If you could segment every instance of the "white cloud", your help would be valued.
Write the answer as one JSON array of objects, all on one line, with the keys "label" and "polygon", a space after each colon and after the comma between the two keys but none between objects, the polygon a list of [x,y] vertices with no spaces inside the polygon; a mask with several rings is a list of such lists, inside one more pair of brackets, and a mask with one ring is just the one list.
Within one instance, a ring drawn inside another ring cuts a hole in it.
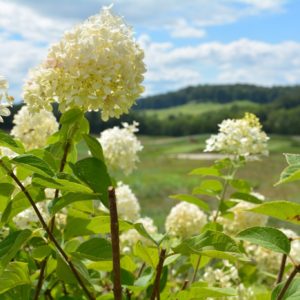
[{"label": "white cloud", "polygon": [[238,2],[250,5],[251,6],[259,11],[265,11],[263,10],[274,11],[281,11],[286,3],[287,3],[287,0],[237,0],[237,2]]},{"label": "white cloud", "polygon": [[118,13],[126,17],[129,23],[135,26],[145,26],[158,29],[167,26],[173,31],[171,27],[174,25],[174,20],[184,17],[188,22],[187,26],[199,29],[197,26],[203,27],[231,23],[238,21],[242,17],[269,12],[280,12],[288,0],[201,0],[193,1],[171,0],[158,1],[154,0],[144,0],[140,1],[136,0],[62,0],[41,1],[31,0],[5,0],[9,3],[18,3],[18,5],[26,5],[40,14],[54,19],[73,20],[81,20],[98,12],[103,5],[108,5],[114,2],[114,10]]},{"label": "white cloud", "polygon": [[[249,82],[261,84],[272,84],[297,83],[300,79],[300,62],[298,58],[300,47],[298,43],[288,42],[277,45],[243,39],[230,43],[225,44],[216,42],[204,43],[193,46],[177,46],[171,42],[159,43],[151,40],[146,34],[138,38],[146,52],[146,62],[149,70],[146,76],[146,83],[147,93],[156,93],[198,83],[215,82]],[[70,28],[78,21],[98,12],[102,5],[108,5],[112,0],[59,0],[45,1],[23,0],[0,0],[0,73],[8,77],[10,81],[12,95],[19,98],[22,83],[29,69],[37,65],[46,54],[49,44],[59,39],[65,29]],[[126,20],[136,28],[159,29],[165,34],[165,29],[175,38],[200,38],[204,36],[208,26],[218,25],[235,22],[245,16],[269,12],[281,12],[287,0],[201,0],[195,1],[167,0],[159,2],[152,0],[115,0],[114,10],[120,14],[126,16]]]},{"label": "white cloud", "polygon": [[285,84],[295,84],[300,82],[300,61],[297,56],[300,51],[300,43],[292,42],[283,42],[278,44],[274,44],[257,41],[242,39],[229,43],[220,43],[216,42],[202,43],[195,46],[183,47],[176,47],[170,44],[161,44],[153,42],[144,38],[143,42],[146,50],[146,61],[148,65],[149,72],[146,76],[146,82],[149,87],[151,92],[155,90],[156,85],[164,85],[166,90],[184,87],[188,85],[206,83],[229,83],[244,82],[262,85]]},{"label": "white cloud", "polygon": [[206,34],[205,30],[201,28],[194,27],[190,25],[185,21],[187,20],[180,18],[182,19],[178,19],[174,24],[175,25],[167,26],[171,31],[171,36],[177,38],[201,38],[205,36]]},{"label": "white cloud", "polygon": [[6,36],[9,36],[13,39],[27,39],[33,42],[34,41],[41,43],[42,42],[50,42],[59,37],[64,30],[70,26],[70,23],[63,20],[58,21],[51,18],[40,15],[32,9],[21,4],[0,0],[0,28]]}]

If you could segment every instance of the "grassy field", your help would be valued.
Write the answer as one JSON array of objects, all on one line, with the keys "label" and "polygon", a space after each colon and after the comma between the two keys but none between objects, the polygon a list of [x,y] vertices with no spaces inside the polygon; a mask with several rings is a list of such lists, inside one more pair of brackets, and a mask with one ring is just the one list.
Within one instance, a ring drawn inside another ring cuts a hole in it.
[{"label": "grassy field", "polygon": [[190,102],[186,104],[163,109],[149,109],[143,110],[146,114],[151,115],[157,115],[160,119],[166,118],[171,115],[185,114],[194,115],[200,115],[203,113],[216,111],[222,109],[229,109],[233,107],[233,106],[242,108],[247,107],[247,108],[251,107],[255,108],[261,105],[254,103],[250,101],[236,101],[229,103],[225,104],[208,102],[202,103]]},{"label": "grassy field", "polygon": [[[189,171],[198,167],[211,165],[212,160],[178,159],[177,155],[184,153],[200,153],[204,150],[205,141],[208,136],[204,135],[199,136],[183,137],[178,138],[162,137],[157,138],[153,137],[139,137],[145,147],[140,156],[140,162],[136,171],[126,178],[121,174],[117,174],[116,179],[129,184],[139,199],[142,207],[142,215],[152,217],[161,229],[164,225],[164,220],[170,209],[177,201],[168,198],[169,195],[179,193],[190,193],[194,187],[198,184],[199,178],[188,175]],[[299,188],[297,183],[284,185],[276,187],[273,186],[277,181],[281,172],[285,168],[286,163],[282,153],[286,152],[295,153],[300,153],[300,137],[294,137],[272,136],[269,143],[270,156],[258,162],[250,162],[239,174],[241,178],[249,179],[257,191],[265,195],[267,199],[274,200],[288,200],[300,202]]]},{"label": "grassy field", "polygon": [[[189,154],[202,153],[208,135],[198,135],[200,136],[180,137],[176,138],[170,137],[140,137],[144,148],[140,156],[140,162],[137,169],[133,173],[127,177],[121,174],[116,174],[116,180],[120,180],[130,185],[140,201],[142,210],[142,215],[152,217],[160,228],[163,228],[165,218],[171,208],[176,202],[167,196],[178,193],[191,193],[192,189],[199,183],[199,178],[187,174],[193,169],[199,167],[208,166],[212,164],[214,160],[184,159],[179,159],[177,156],[184,153]],[[247,166],[238,173],[239,177],[250,180],[256,191],[261,193],[269,200],[287,200],[300,202],[300,183],[292,183],[274,187],[274,185],[278,180],[281,172],[286,166],[286,162],[282,153],[300,153],[300,137],[271,136],[269,143],[270,155],[262,160],[254,162],[249,162]],[[86,149],[81,149],[81,151],[86,151]]]}]

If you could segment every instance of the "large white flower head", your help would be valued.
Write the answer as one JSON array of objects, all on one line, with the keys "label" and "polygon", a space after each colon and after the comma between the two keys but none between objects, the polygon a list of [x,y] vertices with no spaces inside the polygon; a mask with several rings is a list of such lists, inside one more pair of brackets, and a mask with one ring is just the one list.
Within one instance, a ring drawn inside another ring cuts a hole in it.
[{"label": "large white flower head", "polygon": [[260,246],[258,245],[250,244],[249,242],[245,242],[244,245],[246,251],[253,261],[255,261],[257,265],[257,268],[263,272],[267,272],[275,274],[278,273],[282,256],[282,255],[271,250]]},{"label": "large white flower head", "polygon": [[[138,241],[140,241],[144,244],[149,245],[152,243],[150,241],[141,235],[135,229],[131,229],[122,233],[120,236],[121,249],[124,252],[131,249]],[[152,234],[156,234],[158,230],[154,223],[152,219],[148,217],[144,217],[139,219],[134,223],[141,223],[144,227],[147,232],[151,235]]]},{"label": "large white flower head", "polygon": [[[232,264],[227,261],[223,260],[223,265],[218,267],[208,266],[204,269],[203,279],[208,282],[212,285],[218,287],[223,288],[227,288],[232,287],[237,289],[238,295],[237,297],[230,297],[230,299],[243,300],[253,300],[255,299],[253,290],[251,288],[247,288],[241,283],[241,279],[239,277],[238,269]],[[223,300],[227,299],[227,297],[217,298]],[[215,299],[210,297],[206,299],[209,300]]]},{"label": "large white flower head", "polygon": [[205,152],[210,152],[214,151],[223,153],[235,156],[254,157],[262,155],[268,155],[267,142],[269,138],[263,130],[258,118],[255,115],[250,113],[246,113],[243,119],[228,119],[223,121],[219,126],[219,132],[217,135],[213,135],[206,141],[206,145]]},{"label": "large white flower head", "polygon": [[121,17],[113,15],[108,7],[104,7],[100,14],[91,17],[86,21],[65,33],[61,41],[51,47],[46,60],[30,73],[29,80],[25,83],[23,96],[26,103],[36,110],[45,109],[51,110],[51,101],[59,102],[59,108],[62,112],[71,108],[78,107],[85,111],[96,111],[101,110],[102,119],[106,120],[110,117],[118,117],[122,114],[127,112],[144,90],[141,84],[146,70],[143,62],[144,54],[134,39],[132,29],[125,23]]},{"label": "large white flower head", "polygon": [[0,122],[3,122],[3,120],[2,116],[8,116],[10,115],[10,111],[8,107],[11,107],[12,105],[13,99],[14,101],[13,97],[9,96],[8,96],[7,92],[8,88],[9,87],[8,82],[4,77],[0,75]]},{"label": "large white flower head", "polygon": [[222,224],[225,232],[231,234],[235,234],[247,228],[258,226],[265,226],[269,218],[266,216],[254,213],[248,210],[254,207],[255,205],[251,203],[242,201],[228,211],[233,212],[233,219],[229,219],[222,216],[218,217],[218,222]]},{"label": "large white flower head", "polygon": [[128,185],[123,184],[122,182],[118,182],[117,188],[115,190],[117,202],[117,206],[118,212],[119,217],[125,220],[134,222],[135,221],[140,217],[140,206],[138,200]]},{"label": "large white flower head", "polygon": [[59,126],[57,121],[52,112],[42,110],[36,113],[31,113],[27,106],[23,106],[19,111],[14,117],[13,123],[15,124],[11,132],[12,135],[22,141],[22,142],[27,150],[33,149],[45,146],[48,137],[57,131]]},{"label": "large white flower head", "polygon": [[110,129],[105,130],[100,134],[100,138],[99,140],[102,146],[104,155],[106,162],[111,169],[116,170],[120,169],[127,175],[131,173],[136,167],[136,163],[139,161],[138,154],[143,148],[140,142],[137,138],[135,134],[138,130],[138,123],[134,122],[131,126],[127,123],[122,123],[123,129],[116,126]]},{"label": "large white flower head", "polygon": [[166,219],[165,226],[167,232],[171,235],[176,236],[182,238],[186,238],[196,234],[200,234],[200,231],[207,222],[207,217],[205,213],[199,209],[196,205],[185,202],[181,202],[173,207],[170,212]]}]

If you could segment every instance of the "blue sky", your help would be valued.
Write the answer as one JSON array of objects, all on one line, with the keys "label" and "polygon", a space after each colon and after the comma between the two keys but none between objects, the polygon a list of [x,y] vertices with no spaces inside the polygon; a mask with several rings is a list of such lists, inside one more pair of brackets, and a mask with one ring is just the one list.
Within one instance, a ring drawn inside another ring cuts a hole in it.
[{"label": "blue sky", "polygon": [[122,15],[129,24],[133,26],[138,41],[145,50],[145,59],[148,71],[145,78],[146,94],[155,94],[175,90],[189,85],[223,83],[250,83],[262,85],[288,85],[300,83],[300,1],[292,0],[168,0],[161,1],[153,0],[117,0],[113,1],[99,0],[0,0],[0,73],[8,78],[10,83],[10,92],[16,99],[20,99],[23,82],[29,70],[43,60],[50,45],[58,41],[64,31],[94,14],[98,13],[102,6],[114,3],[113,9],[115,13]]}]

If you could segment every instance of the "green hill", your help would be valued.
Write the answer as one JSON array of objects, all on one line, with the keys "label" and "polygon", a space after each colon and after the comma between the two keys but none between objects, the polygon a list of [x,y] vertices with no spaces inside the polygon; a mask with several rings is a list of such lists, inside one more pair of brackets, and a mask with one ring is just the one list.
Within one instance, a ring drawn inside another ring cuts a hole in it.
[{"label": "green hill", "polygon": [[181,105],[167,108],[159,109],[147,109],[141,110],[148,116],[154,116],[156,115],[159,119],[163,119],[167,118],[171,116],[184,115],[188,115],[199,116],[202,114],[210,112],[212,113],[223,109],[228,110],[236,109],[241,110],[257,109],[261,106],[258,104],[247,100],[245,101],[236,101],[224,104],[219,103],[209,102],[203,103],[191,102]]}]

